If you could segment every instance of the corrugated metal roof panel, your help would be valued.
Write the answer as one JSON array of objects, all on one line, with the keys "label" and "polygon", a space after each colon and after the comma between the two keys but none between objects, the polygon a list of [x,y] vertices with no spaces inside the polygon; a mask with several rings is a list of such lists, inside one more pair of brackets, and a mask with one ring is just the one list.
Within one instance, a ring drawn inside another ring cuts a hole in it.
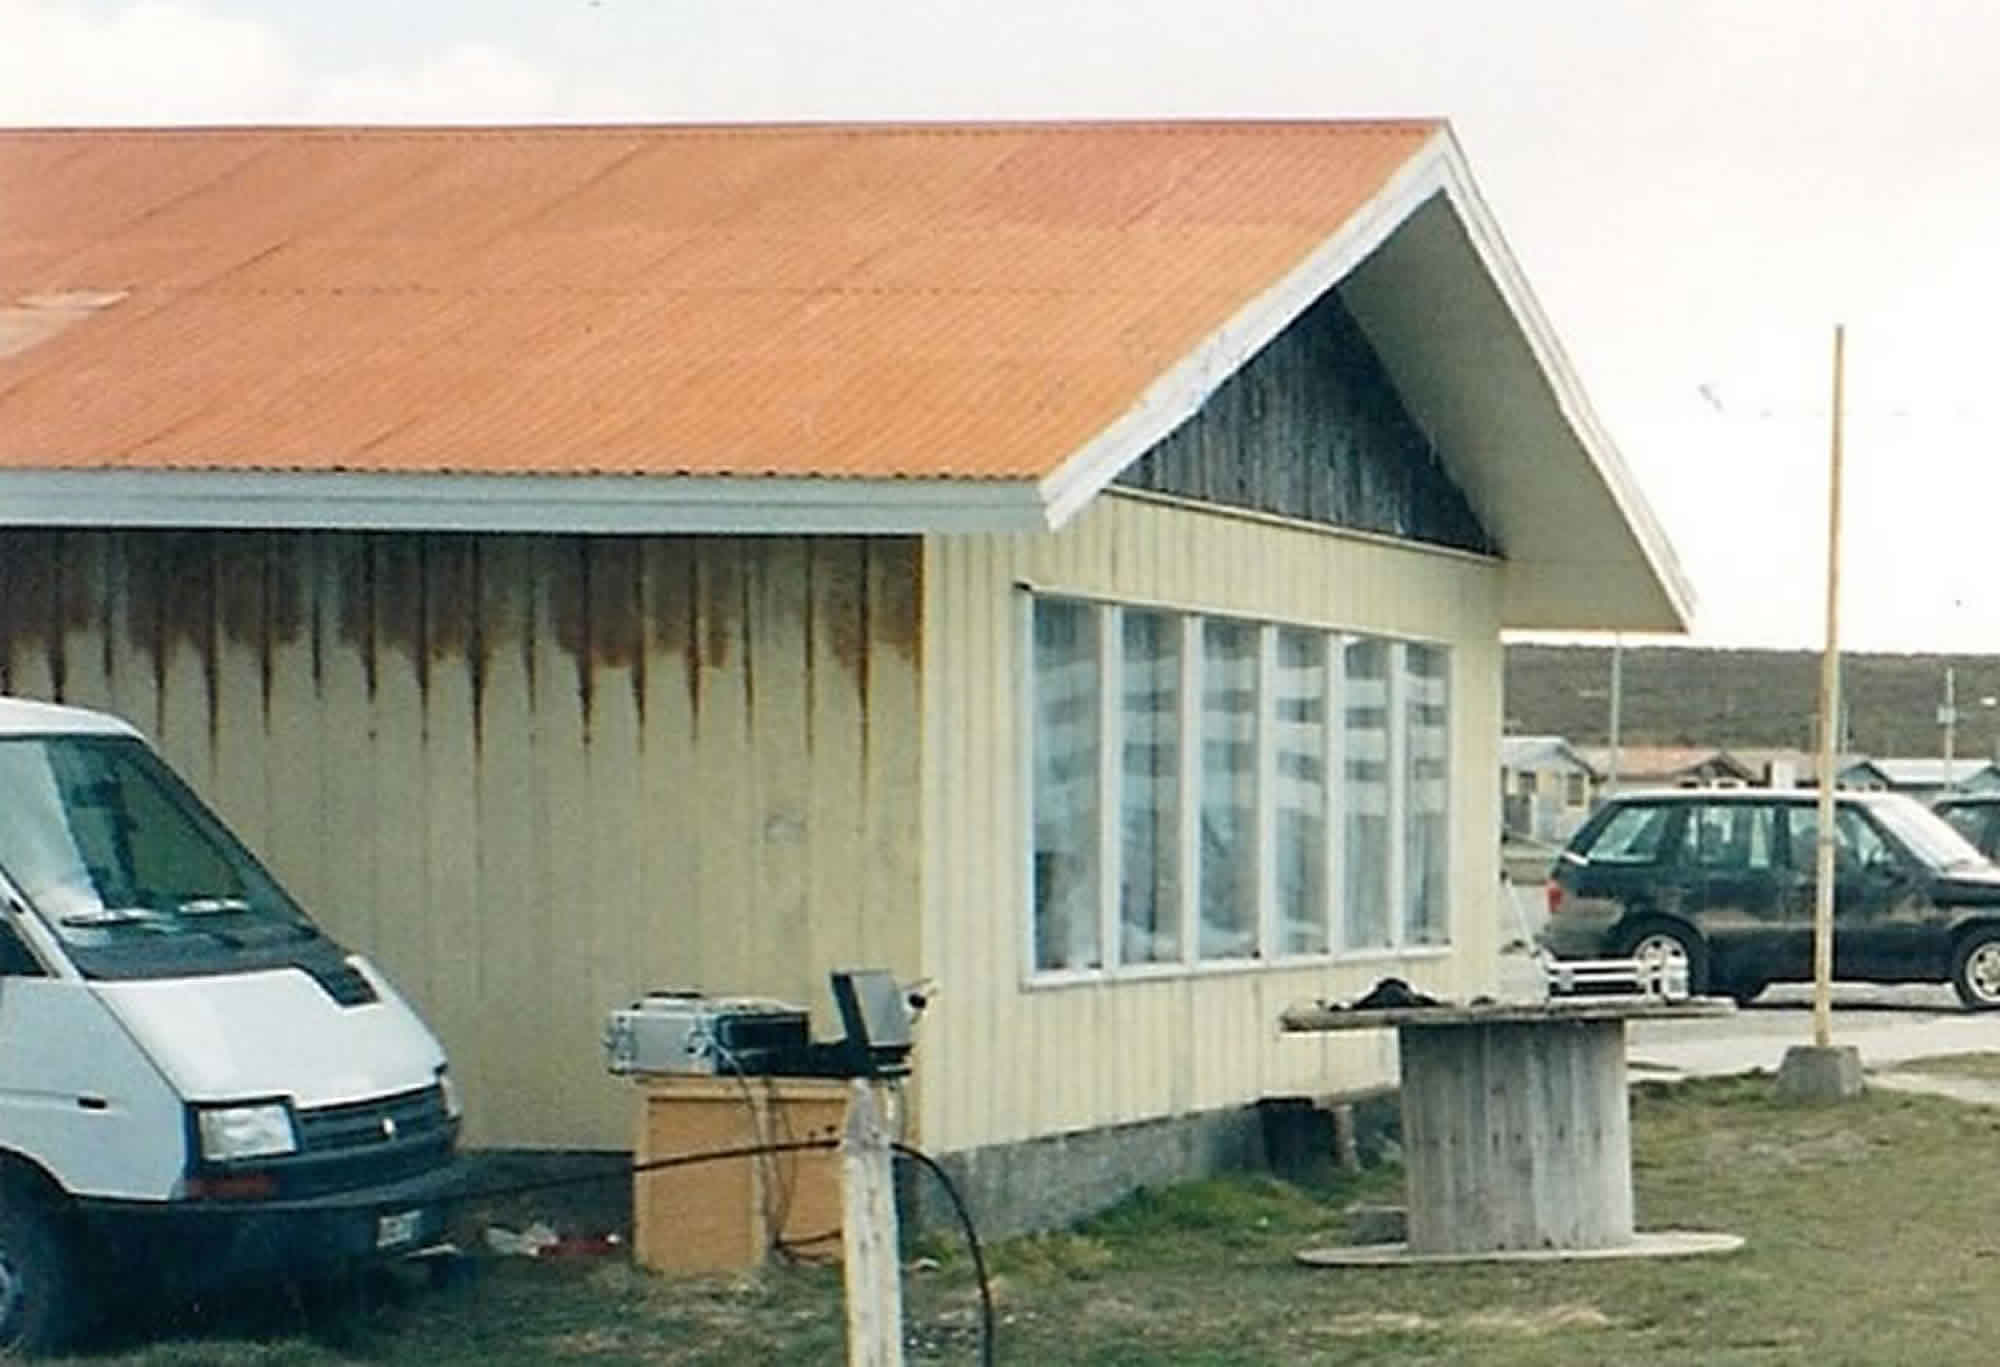
[{"label": "corrugated metal roof panel", "polygon": [[124,300],[0,361],[0,467],[1042,478],[1127,411],[1149,384],[1346,223],[1438,131],[1435,123],[0,132],[0,307],[38,290],[123,290]]}]

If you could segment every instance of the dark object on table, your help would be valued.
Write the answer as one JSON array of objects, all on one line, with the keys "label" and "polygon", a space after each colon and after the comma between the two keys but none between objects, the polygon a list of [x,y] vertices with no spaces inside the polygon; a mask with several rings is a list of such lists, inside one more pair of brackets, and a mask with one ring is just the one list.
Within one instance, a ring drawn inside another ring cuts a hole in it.
[{"label": "dark object on table", "polygon": [[1438,1006],[1446,1004],[1437,999],[1414,990],[1404,980],[1394,977],[1381,978],[1367,994],[1351,1003],[1350,1010]]}]

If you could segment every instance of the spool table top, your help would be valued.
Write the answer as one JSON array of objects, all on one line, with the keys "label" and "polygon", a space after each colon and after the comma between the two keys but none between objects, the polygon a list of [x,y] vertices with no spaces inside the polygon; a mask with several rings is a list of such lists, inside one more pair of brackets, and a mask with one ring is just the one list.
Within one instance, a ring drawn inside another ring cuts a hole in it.
[{"label": "spool table top", "polygon": [[1729,998],[1702,997],[1673,1000],[1634,996],[1557,998],[1544,1001],[1512,1001],[1363,1008],[1345,1008],[1320,1004],[1294,1005],[1280,1015],[1281,1030],[1294,1033],[1409,1026],[1435,1027],[1728,1017],[1738,1010]]}]

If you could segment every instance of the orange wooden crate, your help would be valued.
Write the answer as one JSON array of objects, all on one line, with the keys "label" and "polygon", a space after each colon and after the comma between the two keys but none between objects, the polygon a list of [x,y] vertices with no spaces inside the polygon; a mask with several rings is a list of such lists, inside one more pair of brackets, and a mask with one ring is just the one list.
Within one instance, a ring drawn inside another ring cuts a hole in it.
[{"label": "orange wooden crate", "polygon": [[[838,1257],[841,1250],[840,1154],[836,1148],[715,1161],[634,1174],[634,1252],[640,1265],[662,1272],[702,1273],[755,1269],[779,1243],[797,1246],[805,1256]],[[758,1144],[841,1137],[848,1089],[841,1080],[647,1075],[639,1079],[640,1102],[636,1153],[639,1164],[672,1156]]]}]

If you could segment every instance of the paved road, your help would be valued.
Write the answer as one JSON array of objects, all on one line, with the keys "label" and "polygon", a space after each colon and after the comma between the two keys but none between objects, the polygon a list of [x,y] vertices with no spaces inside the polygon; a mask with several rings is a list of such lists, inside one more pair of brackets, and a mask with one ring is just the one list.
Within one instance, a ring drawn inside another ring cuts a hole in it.
[{"label": "paved road", "polygon": [[[1788,1046],[1812,1042],[1811,985],[1776,985],[1755,1003],[1724,1018],[1630,1023],[1628,1058],[1633,1078],[1738,1074],[1754,1070],[1777,1071]],[[1833,988],[1833,1042],[1855,1045],[1870,1072],[1925,1057],[2000,1051],[2000,1014],[1965,1013],[1947,985],[1887,986],[1838,983]],[[1502,954],[1499,991],[1503,997],[1540,995],[1540,972],[1526,955]],[[2000,1103],[2000,1084],[1969,1084],[1979,1100]],[[1968,1085],[1940,1085],[1924,1089],[1965,1093]]]},{"label": "paved road", "polygon": [[[1628,1030],[1628,1056],[1633,1075],[1724,1075],[1760,1069],[1776,1072],[1788,1046],[1812,1041],[1811,987],[1803,985],[1774,987],[1761,1000],[1729,1017],[1703,1020],[1634,1023]],[[1872,1072],[1917,1059],[1946,1055],[2000,1051],[2000,1015],[1963,1012],[1947,987],[1879,987],[1857,984],[1836,984],[1833,991],[1833,1041],[1858,1048],[1864,1068]],[[2000,1102],[2000,1090],[1987,1083],[1951,1087],[1923,1085],[1920,1090],[1949,1090],[1975,1100]]]}]

